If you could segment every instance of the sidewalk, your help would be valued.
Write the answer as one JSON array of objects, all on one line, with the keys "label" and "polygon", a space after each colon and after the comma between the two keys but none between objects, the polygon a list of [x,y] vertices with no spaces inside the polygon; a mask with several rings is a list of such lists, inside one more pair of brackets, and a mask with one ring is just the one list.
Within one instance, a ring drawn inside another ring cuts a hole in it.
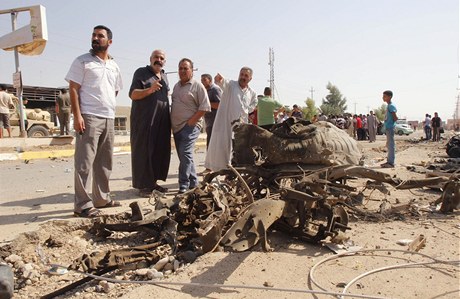
[{"label": "sidewalk", "polygon": [[[67,157],[72,157],[74,154],[74,146],[75,140],[73,136],[53,136],[55,137],[32,138],[20,138],[16,137],[12,138],[4,138],[0,139],[0,161],[26,160],[41,159]],[[115,135],[114,154],[119,154],[130,153],[130,135]],[[196,147],[206,147],[206,133],[201,133],[196,142]],[[173,150],[175,147],[173,137],[171,135],[171,144]]]}]

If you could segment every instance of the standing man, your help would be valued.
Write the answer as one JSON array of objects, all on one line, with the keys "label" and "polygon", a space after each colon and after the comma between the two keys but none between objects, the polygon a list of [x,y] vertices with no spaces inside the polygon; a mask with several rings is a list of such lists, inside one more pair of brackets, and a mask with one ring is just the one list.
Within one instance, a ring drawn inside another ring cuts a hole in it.
[{"label": "standing man", "polygon": [[211,107],[205,87],[198,81],[193,78],[193,62],[187,58],[182,58],[179,63],[179,82],[174,85],[172,96],[171,123],[177,152],[179,159],[179,193],[183,193],[190,189],[195,188],[198,184],[198,180],[194,163],[193,156],[194,145],[200,133],[201,127],[200,121],[206,112],[211,111]]},{"label": "standing man", "polygon": [[213,126],[219,105],[220,101],[221,101],[222,91],[220,87],[213,83],[211,74],[202,74],[201,77],[201,82],[207,90],[208,96],[211,106],[211,111],[206,113],[204,116],[206,129],[207,141],[206,145],[208,149],[209,144],[212,133]]},{"label": "standing man", "polygon": [[429,141],[429,139],[430,141],[432,136],[431,129],[431,119],[429,114],[426,114],[424,124],[425,140]]},{"label": "standing man", "polygon": [[369,115],[367,119],[368,130],[369,138],[369,142],[374,142],[376,141],[377,127],[377,120],[373,111],[370,111]]},{"label": "standing man", "polygon": [[248,123],[248,114],[253,111],[257,104],[257,95],[248,85],[252,79],[253,71],[250,67],[243,67],[240,71],[238,81],[226,80],[219,73],[215,77],[215,81],[223,90],[222,100],[219,108],[217,112],[209,147],[207,153],[205,163],[205,167],[213,171],[217,171],[226,168],[230,164],[232,148],[232,126],[238,123]]},{"label": "standing man", "polygon": [[130,132],[132,172],[132,179],[133,187],[139,190],[140,197],[149,197],[154,189],[164,193],[169,190],[157,184],[157,180],[166,181],[169,169],[171,152],[171,123],[168,97],[169,87],[169,83],[166,75],[163,69],[166,61],[165,51],[159,50],[154,50],[150,57],[150,65],[140,68],[135,71],[129,93],[132,102],[130,120],[131,127]]},{"label": "standing man", "polygon": [[297,104],[294,104],[293,106],[293,110],[291,111],[291,115],[289,116],[299,118],[303,118],[303,114],[301,110],[299,108]]},{"label": "standing man", "polygon": [[4,127],[7,131],[10,138],[11,136],[11,131],[9,119],[9,108],[14,108],[14,104],[11,96],[7,91],[6,85],[2,84],[0,84],[0,138],[3,138],[3,129]]},{"label": "standing man", "polygon": [[361,120],[362,115],[360,114],[361,115],[357,115],[356,120],[356,124],[357,140],[363,140],[363,127],[362,118]]},{"label": "standing man", "polygon": [[384,124],[386,137],[387,140],[386,145],[388,154],[387,155],[387,162],[382,164],[381,163],[381,167],[386,168],[394,168],[395,162],[395,150],[394,131],[395,123],[398,119],[396,114],[397,110],[395,106],[392,102],[393,93],[389,90],[383,92],[383,101],[387,103],[387,107],[386,111]]},{"label": "standing man", "polygon": [[60,90],[61,94],[57,97],[56,102],[56,112],[58,113],[58,117],[60,126],[60,135],[64,135],[64,133],[69,136],[69,126],[71,110],[71,105],[70,96],[66,88],[63,88]]},{"label": "standing man", "polygon": [[[68,73],[65,78],[69,83],[69,88],[72,110],[74,117],[74,128],[76,132],[75,157],[75,194],[74,215],[80,217],[95,217],[103,214],[98,208],[112,207],[122,205],[110,198],[109,179],[112,169],[113,144],[114,140],[114,125],[116,97],[122,86],[122,80],[119,67],[109,54],[108,49],[112,43],[112,31],[105,26],[99,25],[93,28],[92,39],[92,48],[89,53],[77,57],[72,64]],[[92,185],[92,196],[88,195]]]},{"label": "standing man", "polygon": [[434,116],[431,120],[432,127],[433,133],[433,141],[440,141],[440,136],[441,120],[436,111],[434,114]]},{"label": "standing man", "polygon": [[285,110],[283,105],[272,98],[272,91],[270,87],[265,87],[264,92],[264,97],[260,98],[257,103],[257,113],[258,125],[266,130],[270,130],[275,123],[274,113],[276,109],[278,114]]}]

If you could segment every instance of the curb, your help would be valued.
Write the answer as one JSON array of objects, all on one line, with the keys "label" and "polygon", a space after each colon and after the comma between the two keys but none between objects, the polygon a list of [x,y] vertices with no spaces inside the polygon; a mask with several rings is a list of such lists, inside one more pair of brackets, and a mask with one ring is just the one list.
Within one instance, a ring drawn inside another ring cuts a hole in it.
[{"label": "curb", "polygon": [[[65,149],[61,150],[52,150],[23,152],[21,153],[0,153],[0,162],[3,161],[27,160],[46,159],[72,157],[74,156],[74,149]],[[131,154],[131,148],[128,144],[128,146],[114,146],[114,156],[116,155]],[[206,147],[206,141],[197,141],[195,145],[197,147]],[[171,148],[175,149],[174,143],[172,143]]]}]

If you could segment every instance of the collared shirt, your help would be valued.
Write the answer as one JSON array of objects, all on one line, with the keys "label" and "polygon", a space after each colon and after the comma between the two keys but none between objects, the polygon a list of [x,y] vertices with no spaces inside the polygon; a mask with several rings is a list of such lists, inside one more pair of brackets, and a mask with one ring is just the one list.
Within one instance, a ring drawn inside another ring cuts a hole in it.
[{"label": "collared shirt", "polygon": [[202,83],[192,78],[192,79],[183,85],[180,81],[176,83],[173,89],[172,98],[171,119],[172,129],[175,134],[182,129],[190,118],[198,111],[211,111],[211,107],[207,92]]},{"label": "collared shirt", "polygon": [[11,95],[4,91],[0,91],[0,113],[7,114],[9,113],[9,107],[12,105],[14,105],[12,99]]},{"label": "collared shirt", "polygon": [[116,93],[122,89],[122,80],[119,67],[113,59],[109,59],[105,61],[101,59],[97,56],[90,53],[86,53],[76,58],[72,64],[65,78],[68,82],[72,81],[80,85],[79,97],[81,114],[90,114],[100,117],[113,119],[115,117]]}]

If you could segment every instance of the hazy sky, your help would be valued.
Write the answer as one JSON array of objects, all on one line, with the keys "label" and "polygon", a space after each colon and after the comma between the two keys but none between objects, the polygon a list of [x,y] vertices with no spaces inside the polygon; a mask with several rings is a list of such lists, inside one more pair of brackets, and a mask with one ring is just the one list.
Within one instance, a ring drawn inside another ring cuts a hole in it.
[{"label": "hazy sky", "polygon": [[[419,121],[425,114],[437,111],[442,119],[452,118],[457,100],[458,89],[459,0],[453,0],[298,0],[271,1],[265,0],[203,1],[199,0],[125,1],[0,0],[0,10],[40,4],[46,7],[49,40],[42,56],[19,56],[24,85],[55,87],[67,85],[64,78],[73,59],[89,50],[92,28],[100,23],[112,29],[114,36],[110,51],[122,70],[124,89],[118,97],[118,104],[129,106],[131,101],[127,95],[134,71],[139,67],[147,65],[149,56],[154,49],[161,48],[167,53],[166,71],[177,71],[177,62],[184,57],[192,59],[198,69],[194,74],[197,79],[203,72],[215,75],[218,71],[226,78],[237,79],[239,69],[246,65],[253,68],[254,74],[250,86],[261,95],[265,86],[269,86],[269,48],[273,47],[275,58],[275,97],[285,105],[299,104],[303,106],[313,90],[313,98],[318,107],[327,93],[327,82],[336,85],[347,100],[349,112],[366,113],[382,104],[382,90],[392,89],[399,117]],[[12,75],[15,71],[13,52],[0,51],[0,82],[12,84]],[[11,32],[11,15],[0,15],[0,36]],[[19,13],[18,28],[30,20],[28,13]],[[170,74],[169,78],[171,87],[179,80],[177,74]]]}]

